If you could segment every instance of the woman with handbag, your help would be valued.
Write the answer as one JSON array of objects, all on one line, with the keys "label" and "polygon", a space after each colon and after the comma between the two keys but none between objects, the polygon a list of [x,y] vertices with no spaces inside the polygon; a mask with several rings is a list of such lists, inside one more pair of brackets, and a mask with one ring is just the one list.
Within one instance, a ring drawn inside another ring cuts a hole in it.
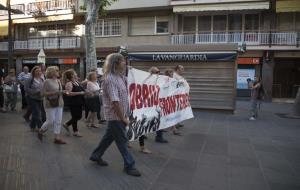
[{"label": "woman with handbag", "polygon": [[87,105],[89,112],[87,119],[87,127],[99,128],[96,125],[96,116],[98,111],[99,113],[100,109],[100,88],[98,83],[97,82],[97,73],[95,72],[90,72],[88,75],[88,79],[86,91],[87,91],[87,93],[85,101]]},{"label": "woman with handbag", "polygon": [[32,118],[30,122],[30,127],[33,132],[37,126],[39,130],[40,129],[42,125],[42,120],[43,102],[42,91],[44,83],[44,81],[41,76],[41,69],[39,66],[35,66],[31,71],[31,77],[27,80],[25,81],[24,85],[24,89],[27,95],[27,102],[32,112]]},{"label": "woman with handbag", "polygon": [[5,77],[4,84],[4,90],[6,95],[6,99],[5,103],[6,111],[10,105],[10,107],[11,111],[15,111],[17,100],[17,95],[18,89],[16,76],[15,71],[14,69],[10,69],[9,72],[8,76]]},{"label": "woman with handbag", "polygon": [[60,134],[62,125],[63,105],[64,107],[63,96],[63,92],[61,83],[59,79],[58,80],[59,74],[59,68],[56,66],[51,66],[47,68],[46,73],[46,80],[43,87],[44,103],[44,105],[46,113],[46,119],[38,133],[38,137],[42,142],[43,134],[46,131],[49,126],[53,126],[54,130],[54,143],[57,144],[66,144],[66,142],[65,141],[61,139]]},{"label": "woman with handbag", "polygon": [[66,91],[64,95],[64,104],[69,107],[69,108],[71,115],[71,119],[62,126],[68,131],[66,132],[70,132],[69,127],[71,124],[73,128],[73,135],[76,137],[82,137],[82,136],[78,131],[77,122],[81,119],[82,115],[82,110],[84,102],[84,97],[85,91],[84,89],[77,80],[77,76],[76,72],[72,69],[69,69],[63,73],[63,82],[64,88]]}]

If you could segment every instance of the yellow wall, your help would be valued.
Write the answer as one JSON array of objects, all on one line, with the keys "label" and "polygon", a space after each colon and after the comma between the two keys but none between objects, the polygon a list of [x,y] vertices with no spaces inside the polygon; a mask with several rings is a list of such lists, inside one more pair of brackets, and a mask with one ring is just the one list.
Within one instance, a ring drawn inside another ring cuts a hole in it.
[{"label": "yellow wall", "polygon": [[276,3],[276,12],[300,12],[300,0],[277,0]]}]

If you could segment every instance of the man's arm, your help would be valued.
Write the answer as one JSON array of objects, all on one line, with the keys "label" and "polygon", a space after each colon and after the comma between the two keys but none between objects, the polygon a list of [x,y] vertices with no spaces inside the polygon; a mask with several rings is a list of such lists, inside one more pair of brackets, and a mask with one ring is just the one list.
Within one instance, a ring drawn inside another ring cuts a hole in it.
[{"label": "man's arm", "polygon": [[120,101],[113,101],[113,109],[115,110],[116,114],[119,118],[120,120],[126,124],[126,127],[129,123],[128,117],[127,119],[125,116],[123,115],[125,115],[122,111],[121,106],[119,102]]}]

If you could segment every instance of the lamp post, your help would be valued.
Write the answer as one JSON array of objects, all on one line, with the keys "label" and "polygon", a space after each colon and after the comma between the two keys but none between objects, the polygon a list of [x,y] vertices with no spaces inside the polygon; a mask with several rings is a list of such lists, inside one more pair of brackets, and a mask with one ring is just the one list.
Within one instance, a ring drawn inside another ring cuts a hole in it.
[{"label": "lamp post", "polygon": [[0,4],[0,10],[7,10],[8,12],[8,67],[9,69],[14,67],[13,64],[13,45],[12,28],[12,23],[11,14],[24,14],[24,12],[20,10],[16,9],[11,9],[10,0],[7,0],[6,7],[4,5]]}]

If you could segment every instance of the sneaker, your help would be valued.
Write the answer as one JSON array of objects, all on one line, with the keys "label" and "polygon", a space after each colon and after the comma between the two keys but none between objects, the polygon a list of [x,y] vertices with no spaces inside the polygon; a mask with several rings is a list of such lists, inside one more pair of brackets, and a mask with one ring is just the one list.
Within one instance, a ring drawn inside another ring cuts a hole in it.
[{"label": "sneaker", "polygon": [[255,121],[257,119],[254,117],[250,117],[249,120],[251,121]]},{"label": "sneaker", "polygon": [[127,174],[131,176],[140,177],[141,175],[141,174],[137,169],[133,168],[131,169],[124,169],[124,170]]},{"label": "sneaker", "polygon": [[68,144],[66,142],[60,139],[55,139],[54,142],[56,144],[61,144],[59,145]]},{"label": "sneaker", "polygon": [[144,147],[143,148],[142,146],[140,151],[145,154],[151,154],[152,152],[148,149]]},{"label": "sneaker", "polygon": [[155,141],[159,143],[168,143],[168,141],[162,138],[155,138]]},{"label": "sneaker", "polygon": [[97,163],[98,165],[103,166],[108,166],[108,163],[104,160],[102,159],[96,160],[92,158],[90,158],[90,160]]},{"label": "sneaker", "polygon": [[73,136],[78,137],[83,137],[79,132],[75,132],[74,131]]}]

